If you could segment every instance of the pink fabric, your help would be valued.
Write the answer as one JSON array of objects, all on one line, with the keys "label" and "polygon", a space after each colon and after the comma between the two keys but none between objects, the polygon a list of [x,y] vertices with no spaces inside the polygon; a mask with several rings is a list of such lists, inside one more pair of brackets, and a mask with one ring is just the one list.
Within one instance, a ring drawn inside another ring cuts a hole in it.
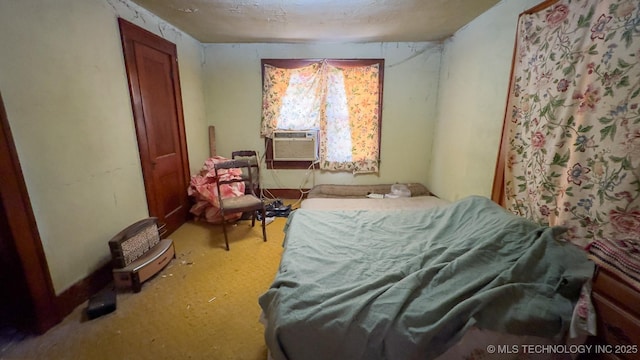
[{"label": "pink fabric", "polygon": [[[214,164],[230,160],[220,156],[216,156],[206,160],[203,166],[198,174],[192,176],[188,190],[188,195],[194,197],[196,202],[189,211],[195,215],[197,220],[203,220],[211,223],[218,224],[222,223],[222,217],[218,197],[217,180],[214,167]],[[222,199],[244,195],[245,189],[244,182],[229,184],[221,185]],[[224,180],[241,177],[242,173],[241,169],[235,168],[231,169],[223,169],[219,170],[220,178]],[[239,219],[243,213],[235,213],[225,215],[226,221],[231,221]]]}]

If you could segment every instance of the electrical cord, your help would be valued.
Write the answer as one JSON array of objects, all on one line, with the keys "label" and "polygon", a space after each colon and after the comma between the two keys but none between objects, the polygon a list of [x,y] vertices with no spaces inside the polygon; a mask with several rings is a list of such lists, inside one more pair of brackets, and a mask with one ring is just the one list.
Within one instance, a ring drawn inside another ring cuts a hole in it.
[{"label": "electrical cord", "polygon": [[[296,202],[292,204],[292,208],[296,208],[300,205],[306,194],[310,192],[315,185],[316,180],[315,173],[315,165],[319,163],[319,160],[314,160],[309,166],[298,187],[300,195]],[[269,190],[265,189],[261,185],[260,190],[260,196],[263,201],[266,200],[270,202],[278,200],[280,199],[272,194]],[[282,182],[278,176],[278,169],[270,169],[274,182],[281,188],[283,188]],[[258,165],[261,169],[264,161],[266,161],[266,148],[264,153],[258,157]],[[309,182],[310,174],[311,176],[311,187],[308,191],[303,190],[304,185]],[[260,184],[262,184],[262,179],[259,179]]]}]

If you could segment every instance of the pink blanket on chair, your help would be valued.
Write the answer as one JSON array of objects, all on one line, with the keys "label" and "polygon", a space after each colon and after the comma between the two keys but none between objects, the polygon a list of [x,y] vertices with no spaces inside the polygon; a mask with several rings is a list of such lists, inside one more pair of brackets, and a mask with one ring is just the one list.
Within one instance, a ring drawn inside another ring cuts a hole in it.
[{"label": "pink blanket on chair", "polygon": [[[218,224],[222,222],[222,218],[218,196],[217,180],[215,171],[214,164],[230,160],[220,156],[216,156],[206,160],[203,166],[198,174],[192,176],[188,190],[188,195],[194,197],[196,203],[191,207],[190,212],[194,214],[197,220],[203,220],[211,223]],[[241,183],[225,184],[220,187],[222,198],[228,198],[243,195],[245,191],[244,183],[240,182]],[[236,168],[232,169],[219,169],[220,178],[223,180],[242,176],[242,170]],[[238,220],[243,214],[240,213],[235,213],[224,216],[228,220]]]}]

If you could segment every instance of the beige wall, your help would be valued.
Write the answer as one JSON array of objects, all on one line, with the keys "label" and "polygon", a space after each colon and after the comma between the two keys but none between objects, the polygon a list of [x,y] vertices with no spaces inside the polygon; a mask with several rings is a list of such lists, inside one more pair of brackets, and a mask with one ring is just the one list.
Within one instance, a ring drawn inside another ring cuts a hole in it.
[{"label": "beige wall", "polygon": [[385,58],[381,162],[380,173],[376,175],[353,175],[349,173],[332,173],[317,170],[309,174],[306,170],[262,170],[262,180],[264,188],[287,188],[310,187],[315,183],[363,184],[403,182],[426,182],[428,175],[430,152],[432,146],[440,62],[441,44],[431,43],[372,43],[368,44],[322,44],[310,45],[286,44],[205,44],[205,100],[209,124],[216,127],[217,153],[222,156],[230,156],[231,151],[241,149],[255,149],[264,155],[264,141],[259,135],[261,111],[261,74],[260,59],[265,58]]},{"label": "beige wall", "polygon": [[119,15],[178,44],[181,82],[190,161],[195,171],[208,154],[201,78],[202,47],[197,41],[167,25],[154,16],[124,0],[59,0],[53,1],[22,0],[0,1],[0,87],[56,293],[59,293],[110,260],[107,242],[120,229],[148,214],[117,21]]},{"label": "beige wall", "polygon": [[469,195],[491,196],[492,185],[504,113],[518,15],[523,11],[536,5],[541,0],[504,0],[468,24],[445,42],[442,60],[436,133],[428,182],[432,191],[441,197],[450,200],[456,200]]}]

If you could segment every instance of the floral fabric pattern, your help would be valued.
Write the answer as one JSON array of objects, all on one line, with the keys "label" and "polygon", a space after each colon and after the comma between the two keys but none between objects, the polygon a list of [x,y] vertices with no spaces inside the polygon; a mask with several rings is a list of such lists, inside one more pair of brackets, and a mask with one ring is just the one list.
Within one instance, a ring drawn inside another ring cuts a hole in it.
[{"label": "floral fabric pattern", "polygon": [[[328,86],[329,92],[339,89],[343,91],[348,111],[340,121],[331,122],[332,116],[323,116],[320,129],[328,129],[332,124],[335,128],[334,133],[350,137],[345,140],[338,140],[339,136],[321,138],[320,144],[321,168],[329,170],[345,170],[357,173],[373,173],[378,172],[379,153],[379,127],[378,110],[380,106],[379,101],[379,65],[370,65],[372,66],[348,67],[340,68],[329,65],[330,79],[339,79],[334,86]],[[351,149],[347,149],[341,153],[350,155],[345,159],[327,157],[330,150],[338,147],[340,143],[351,145]],[[331,109],[327,108],[324,112],[328,113]]]},{"label": "floral fabric pattern", "polygon": [[338,67],[323,61],[305,67],[294,69],[286,69],[265,65],[263,96],[263,107],[261,132],[263,136],[270,137],[275,129],[296,130],[319,129],[319,145],[320,169],[332,171],[349,171],[355,173],[378,173],[379,163],[379,122],[378,111],[380,106],[379,85],[380,72],[379,65]]},{"label": "floral fabric pattern", "polygon": [[569,240],[581,246],[587,246],[595,240],[640,239],[640,2],[630,0],[562,0],[534,14],[523,14],[519,20],[513,72],[507,110],[508,149],[505,174],[506,205],[509,210],[543,224],[567,226]]},{"label": "floral fabric pattern", "polygon": [[305,67],[294,69],[287,69],[279,68],[269,65],[265,65],[264,72],[263,104],[261,135],[270,137],[275,129],[304,130],[318,128],[321,101],[324,90],[321,63],[316,63]]}]

